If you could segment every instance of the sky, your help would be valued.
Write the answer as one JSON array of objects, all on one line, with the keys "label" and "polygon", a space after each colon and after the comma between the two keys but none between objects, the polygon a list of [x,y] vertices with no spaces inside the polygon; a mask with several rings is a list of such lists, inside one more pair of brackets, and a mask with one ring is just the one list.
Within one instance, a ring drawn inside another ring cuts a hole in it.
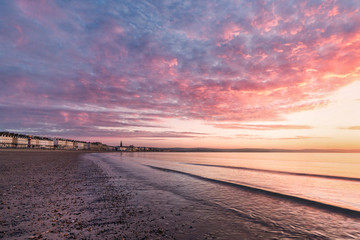
[{"label": "sky", "polygon": [[0,131],[101,142],[117,146],[122,139],[124,145],[159,147],[276,148],[295,149],[313,148],[332,149],[360,149],[360,1],[314,0],[200,0],[196,1],[162,0],[73,0],[1,0],[0,5]]}]

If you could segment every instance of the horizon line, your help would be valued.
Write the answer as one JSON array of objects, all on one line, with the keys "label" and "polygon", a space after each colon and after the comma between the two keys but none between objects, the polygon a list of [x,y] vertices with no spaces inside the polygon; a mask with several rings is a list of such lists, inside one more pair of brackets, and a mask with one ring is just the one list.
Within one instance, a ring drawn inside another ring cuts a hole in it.
[{"label": "horizon line", "polygon": [[297,152],[302,153],[300,152],[307,153],[360,153],[360,149],[292,149],[270,148],[228,148],[230,149],[224,148],[212,148],[200,147],[196,148],[176,147],[161,148],[161,147],[157,149],[167,150],[175,152],[262,152],[266,153],[271,152]]}]

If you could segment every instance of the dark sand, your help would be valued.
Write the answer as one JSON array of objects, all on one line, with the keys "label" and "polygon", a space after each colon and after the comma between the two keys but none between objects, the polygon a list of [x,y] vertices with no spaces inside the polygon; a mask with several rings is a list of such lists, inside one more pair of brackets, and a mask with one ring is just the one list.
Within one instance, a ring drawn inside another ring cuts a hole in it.
[{"label": "dark sand", "polygon": [[0,238],[9,239],[173,239],[173,233],[166,229],[166,224],[159,220],[148,223],[143,220],[151,209],[140,209],[127,203],[133,194],[121,188],[116,189],[109,183],[107,178],[96,165],[89,161],[83,160],[79,157],[81,153],[75,152],[49,151],[22,151],[0,150]]},{"label": "dark sand", "polygon": [[156,192],[156,189],[150,189],[138,182],[133,182],[127,175],[119,176],[115,180],[105,174],[96,164],[81,157],[81,152],[17,150],[0,150],[0,238],[7,239],[261,239],[268,238],[274,234],[267,235],[265,231],[258,231],[238,222],[227,222],[226,215],[219,214],[210,207],[179,198],[163,191]]}]

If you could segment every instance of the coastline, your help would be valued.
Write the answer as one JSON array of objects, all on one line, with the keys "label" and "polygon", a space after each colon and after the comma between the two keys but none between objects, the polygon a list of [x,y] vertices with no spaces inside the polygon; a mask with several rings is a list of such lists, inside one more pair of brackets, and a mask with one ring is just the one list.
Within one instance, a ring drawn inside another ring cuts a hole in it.
[{"label": "coastline", "polygon": [[[169,190],[157,188],[146,183],[144,179],[135,178],[119,165],[115,170],[113,175],[108,173],[101,157],[103,153],[87,154],[92,152],[55,150],[12,150],[0,151],[0,239],[154,239],[276,239],[280,236],[278,231],[259,223],[250,221],[237,212],[225,211],[219,206],[202,202],[192,198],[182,197]],[[236,216],[236,218],[228,218],[229,214]],[[94,156],[95,160],[89,160],[89,156]],[[107,165],[112,169],[116,166]]]},{"label": "coastline", "polygon": [[[0,239],[163,239],[280,239],[288,237],[298,239],[321,239],[322,234],[311,233],[312,225],[302,227],[308,231],[290,229],[285,226],[266,221],[269,213],[266,206],[259,214],[259,219],[245,206],[243,212],[241,206],[225,207],[216,201],[209,201],[199,195],[213,196],[209,199],[217,199],[216,191],[223,192],[227,198],[246,205],[250,202],[265,201],[277,205],[281,202],[299,218],[306,217],[298,214],[298,210],[304,211],[314,220],[313,212],[319,210],[305,205],[287,201],[276,197],[241,190],[236,195],[232,195],[233,187],[214,182],[204,184],[203,180],[193,177],[187,178],[180,174],[172,175],[162,171],[149,176],[141,169],[128,167],[131,162],[120,154],[112,153],[54,150],[11,150],[0,151]],[[180,193],[188,186],[201,186],[200,195]],[[159,181],[168,179],[171,185],[152,184],[148,177],[154,177]],[[337,227],[347,223],[347,217],[340,215],[333,219],[344,221]],[[323,215],[332,218],[332,213],[324,211]],[[262,215],[267,215],[262,221]]]},{"label": "coastline", "polygon": [[173,233],[166,229],[164,224],[158,221],[151,224],[145,224],[136,208],[128,204],[128,201],[134,194],[121,188],[114,189],[109,183],[109,179],[103,174],[101,170],[90,161],[85,161],[80,156],[85,152],[68,151],[20,150],[0,151],[0,238],[7,239],[95,239],[174,239]]},{"label": "coastline", "polygon": [[18,152],[37,153],[41,153],[45,152],[50,153],[57,153],[61,152],[74,153],[82,154],[89,153],[95,153],[108,152],[106,151],[102,151],[84,150],[75,150],[57,149],[40,149],[22,148],[0,148],[0,153],[3,152]]},{"label": "coastline", "polygon": [[[231,234],[247,239],[258,239],[259,234],[250,233],[247,227],[241,225],[227,226],[237,230],[229,235],[221,233],[221,221],[214,218],[217,214],[208,207],[196,204],[190,200],[181,198],[168,192],[155,189],[146,189],[146,184],[139,182],[135,182],[125,174],[114,177],[108,175],[97,165],[92,161],[82,157],[84,151],[24,150],[6,150],[0,152],[0,239],[7,239],[152,239],[232,239]],[[225,216],[220,216],[223,226],[226,221]]]}]

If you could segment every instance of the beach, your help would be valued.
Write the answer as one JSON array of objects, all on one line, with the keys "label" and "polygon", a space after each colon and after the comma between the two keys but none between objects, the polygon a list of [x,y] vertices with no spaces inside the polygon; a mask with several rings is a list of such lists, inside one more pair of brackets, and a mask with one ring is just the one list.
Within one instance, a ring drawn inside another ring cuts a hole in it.
[{"label": "beach", "polygon": [[0,192],[1,196],[0,207],[0,238],[7,239],[146,239],[173,239],[174,229],[170,226],[165,224],[164,217],[150,219],[151,222],[146,222],[146,218],[150,218],[151,209],[139,209],[129,203],[129,199],[135,194],[123,188],[114,189],[105,175],[92,162],[81,160],[79,152],[51,151],[30,151],[8,150],[0,152]]},{"label": "beach", "polygon": [[225,234],[218,232],[227,222],[220,213],[219,220],[209,218],[217,215],[206,206],[202,206],[186,199],[180,199],[176,196],[167,192],[148,188],[140,182],[135,182],[121,174],[116,177],[109,177],[94,163],[81,157],[85,153],[72,151],[16,150],[0,150],[0,238],[5,239],[231,239],[234,235],[243,236],[249,239],[258,239],[261,235],[251,233],[240,225],[229,223],[228,227],[234,230]]},{"label": "beach", "polygon": [[[229,186],[218,181],[211,181],[169,169],[177,167],[194,171],[196,166],[165,161],[160,159],[170,159],[175,156],[178,162],[181,155],[173,154],[92,153],[76,151],[32,150],[0,150],[0,239],[331,239],[340,237],[342,239],[355,239],[359,236],[358,227],[360,223],[358,217],[354,218],[324,209],[256,191],[252,191],[233,186]],[[183,155],[196,159],[196,155],[188,153]],[[145,159],[146,156],[155,156],[157,160]],[[161,164],[162,169],[154,168],[155,164]],[[214,166],[203,172],[209,174]],[[231,176],[225,172],[222,176]],[[230,171],[245,171],[236,169]]]},{"label": "beach", "polygon": [[165,216],[166,220],[174,219],[169,225],[178,224],[179,228],[175,229],[175,239],[359,239],[359,231],[358,190],[360,186],[358,179],[354,177],[359,167],[359,154],[307,153],[190,153],[147,153],[91,153],[83,156],[97,165],[110,180],[113,186],[130,189],[136,196],[130,199],[135,205],[153,208],[153,216]]}]

